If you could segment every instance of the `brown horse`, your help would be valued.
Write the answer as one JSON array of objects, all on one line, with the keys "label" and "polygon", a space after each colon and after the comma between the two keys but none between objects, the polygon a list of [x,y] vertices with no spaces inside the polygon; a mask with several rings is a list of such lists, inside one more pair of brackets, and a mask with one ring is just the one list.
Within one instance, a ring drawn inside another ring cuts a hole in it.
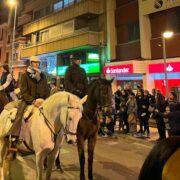
[{"label": "brown horse", "polygon": [[9,101],[7,97],[5,92],[4,91],[0,91],[0,113],[3,111],[4,107]]},{"label": "brown horse", "polygon": [[97,132],[99,127],[99,123],[97,117],[97,106],[101,106],[100,107],[103,113],[108,113],[109,115],[112,111],[112,91],[111,84],[113,80],[110,80],[100,79],[91,83],[89,88],[88,91],[88,97],[84,107],[83,110],[82,118],[80,120],[78,124],[77,131],[77,141],[79,157],[80,167],[80,178],[81,180],[85,180],[84,169],[85,160],[84,151],[85,140],[87,139],[88,141],[88,178],[91,180],[93,179],[93,157],[96,140]]}]

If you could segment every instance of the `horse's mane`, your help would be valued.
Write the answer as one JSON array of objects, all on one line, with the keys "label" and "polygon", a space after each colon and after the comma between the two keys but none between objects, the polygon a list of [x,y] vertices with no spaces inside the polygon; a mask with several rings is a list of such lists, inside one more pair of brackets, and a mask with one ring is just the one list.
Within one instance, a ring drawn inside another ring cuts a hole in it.
[{"label": "horse's mane", "polygon": [[100,83],[107,85],[110,85],[111,84],[108,80],[104,79],[96,79],[92,81],[88,86],[88,92],[91,92],[94,87],[95,86]]},{"label": "horse's mane", "polygon": [[99,83],[99,80],[97,79],[93,80],[88,86],[88,91],[87,93],[88,95],[90,91],[91,92],[93,90],[97,83]]},{"label": "horse's mane", "polygon": [[174,152],[176,152],[177,149],[180,148],[180,137],[172,137],[163,140],[156,145],[152,150],[146,159],[143,165],[139,176],[139,180],[147,180],[158,179],[162,179],[162,173],[164,165]]},{"label": "horse's mane", "polygon": [[63,104],[68,104],[68,98],[62,98],[64,97],[68,97],[68,94],[70,93],[63,91],[64,92],[60,91],[62,92],[58,92],[54,94],[49,97],[43,102],[42,107],[46,109],[50,109],[48,108],[51,107],[56,103],[59,103],[59,105],[65,103]]}]

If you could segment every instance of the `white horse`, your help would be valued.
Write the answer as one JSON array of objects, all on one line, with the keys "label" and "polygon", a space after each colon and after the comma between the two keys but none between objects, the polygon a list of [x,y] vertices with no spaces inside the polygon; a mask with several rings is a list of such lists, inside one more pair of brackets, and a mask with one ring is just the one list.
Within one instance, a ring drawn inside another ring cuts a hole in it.
[{"label": "white horse", "polygon": [[[87,97],[80,99],[76,96],[67,92],[58,92],[45,100],[40,108],[33,108],[33,112],[31,117],[29,118],[28,123],[24,123],[29,127],[28,133],[26,128],[26,135],[24,139],[30,150],[31,148],[34,152],[36,157],[37,179],[40,180],[42,179],[42,175],[44,159],[47,157],[47,166],[46,179],[50,179],[53,164],[57,155],[62,141],[64,136],[64,130],[68,130],[69,122],[73,121],[77,121],[81,118],[82,112],[82,104],[86,101]],[[5,155],[7,148],[5,142],[5,137],[10,129],[12,125],[10,114],[8,110],[4,109],[0,115],[0,174],[0,180],[4,180],[3,167],[3,163]]]}]

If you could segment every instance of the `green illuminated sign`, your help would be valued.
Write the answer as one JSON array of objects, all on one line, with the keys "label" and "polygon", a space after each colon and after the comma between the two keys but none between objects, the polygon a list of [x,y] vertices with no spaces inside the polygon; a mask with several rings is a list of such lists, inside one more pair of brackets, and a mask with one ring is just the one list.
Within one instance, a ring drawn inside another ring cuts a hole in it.
[{"label": "green illuminated sign", "polygon": [[[88,74],[100,73],[100,64],[98,63],[92,63],[88,64],[82,64],[80,65],[86,72]],[[68,66],[59,66],[58,68],[57,75],[64,76],[66,72],[66,70]]]},{"label": "green illuminated sign", "polygon": [[87,58],[88,62],[99,62],[99,54],[95,53],[88,53],[88,57]]}]

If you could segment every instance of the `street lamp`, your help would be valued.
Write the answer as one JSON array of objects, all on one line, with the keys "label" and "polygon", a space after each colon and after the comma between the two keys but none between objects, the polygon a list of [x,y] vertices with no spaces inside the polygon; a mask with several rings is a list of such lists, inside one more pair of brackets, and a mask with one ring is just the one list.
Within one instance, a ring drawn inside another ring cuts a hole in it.
[{"label": "street lamp", "polygon": [[16,23],[17,9],[17,1],[15,0],[9,0],[8,3],[12,6],[14,7],[14,18],[13,29],[12,44],[12,51],[11,56],[10,67],[10,71],[12,74],[13,70],[13,65],[15,54],[15,33]]},{"label": "street lamp", "polygon": [[162,40],[163,48],[163,52],[164,66],[164,71],[165,79],[166,93],[166,98],[168,98],[168,81],[167,74],[166,59],[166,48],[165,39],[171,38],[173,36],[173,32],[169,31],[165,31],[162,35]]}]

